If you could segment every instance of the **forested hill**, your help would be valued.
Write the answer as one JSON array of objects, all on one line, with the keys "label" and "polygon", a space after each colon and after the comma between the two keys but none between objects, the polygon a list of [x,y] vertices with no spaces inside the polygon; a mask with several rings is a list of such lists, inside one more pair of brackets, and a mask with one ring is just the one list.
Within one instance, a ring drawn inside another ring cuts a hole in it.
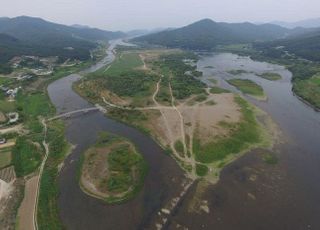
[{"label": "forested hill", "polygon": [[217,46],[238,43],[246,43],[258,41],[267,41],[285,37],[289,34],[290,30],[276,25],[269,24],[257,25],[250,23],[218,23],[209,19],[205,19],[187,26],[177,29],[144,36],[133,39],[134,42],[142,42],[170,47],[174,47],[198,50],[212,50]]},{"label": "forested hill", "polygon": [[35,41],[43,40],[50,36],[59,37],[57,36],[66,37],[76,37],[88,40],[96,41],[99,40],[108,40],[123,37],[125,34],[121,32],[116,32],[106,31],[98,29],[86,27],[82,27],[68,26],[54,23],[46,21],[40,18],[36,18],[24,16],[13,18],[1,18],[0,23],[0,33],[4,33],[12,36],[17,38],[21,40],[34,42]]},{"label": "forested hill", "polygon": [[308,60],[320,62],[320,29],[297,36],[286,38],[288,39],[282,39],[270,42],[258,43],[254,45],[258,50],[262,51],[264,55],[273,58],[278,58],[288,54],[293,54],[298,57],[303,58]]},{"label": "forested hill", "polygon": [[52,56],[58,56],[62,59],[69,58],[83,60],[90,58],[90,50],[97,46],[97,41],[114,39],[125,36],[123,32],[113,32],[90,28],[80,28],[52,23],[39,18],[35,18],[23,16],[21,17],[11,18],[0,18],[0,64],[3,64],[7,62],[13,57],[19,55]]}]

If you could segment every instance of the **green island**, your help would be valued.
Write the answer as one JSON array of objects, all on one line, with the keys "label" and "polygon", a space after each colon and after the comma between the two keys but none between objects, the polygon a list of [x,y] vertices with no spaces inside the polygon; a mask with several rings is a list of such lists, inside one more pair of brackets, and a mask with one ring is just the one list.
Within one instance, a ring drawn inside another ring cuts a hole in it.
[{"label": "green island", "polygon": [[249,95],[259,99],[263,99],[266,97],[263,91],[263,88],[253,81],[248,79],[231,79],[226,81],[228,82],[228,83],[234,86],[242,92]]},{"label": "green island", "polygon": [[124,202],[134,197],[140,190],[142,188],[147,171],[147,165],[140,153],[137,151],[135,146],[130,141],[118,136],[103,132],[99,136],[97,143],[86,151],[81,162],[79,180],[80,186],[84,192],[92,196],[103,200],[106,202],[111,204]]},{"label": "green island", "polygon": [[277,73],[269,72],[265,72],[267,73],[257,74],[257,76],[258,76],[265,79],[272,81],[276,81],[282,79],[281,75]]},{"label": "green island", "polygon": [[230,74],[235,75],[240,75],[245,74],[250,72],[247,71],[242,69],[238,69],[236,70],[232,70],[226,71]]}]

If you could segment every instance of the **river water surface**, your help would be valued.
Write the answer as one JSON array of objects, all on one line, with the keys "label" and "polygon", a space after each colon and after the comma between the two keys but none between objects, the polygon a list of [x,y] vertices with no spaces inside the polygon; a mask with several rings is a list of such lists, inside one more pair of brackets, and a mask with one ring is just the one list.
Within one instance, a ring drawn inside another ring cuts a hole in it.
[{"label": "river water surface", "polygon": [[[252,79],[262,86],[268,96],[268,101],[258,101],[249,97],[246,98],[269,114],[282,131],[283,135],[283,143],[275,146],[273,150],[279,157],[279,163],[273,166],[265,164],[261,159],[264,150],[258,149],[247,154],[225,168],[217,185],[209,186],[202,198],[207,201],[210,212],[190,211],[190,202],[195,194],[196,186],[193,186],[171,218],[166,228],[171,229],[178,229],[183,226],[193,229],[234,229],[241,230],[262,229],[271,230],[320,229],[320,114],[297,99],[291,91],[291,73],[283,67],[266,63],[252,61],[248,58],[226,53],[205,55],[198,63],[198,69],[204,72],[203,81],[211,86],[211,78],[218,80],[221,86],[238,92],[235,88],[227,84],[224,80],[235,77],[227,72],[230,70],[241,69],[251,72],[236,77]],[[150,138],[138,131],[132,128],[109,119],[99,112],[94,112],[81,116],[75,117],[67,121],[66,134],[68,141],[77,146],[67,159],[59,177],[59,187],[60,191],[59,202],[60,216],[67,229],[153,229],[157,213],[169,200],[181,191],[181,184],[185,179],[183,173],[172,159],[164,154],[163,150]],[[133,141],[146,159],[150,167],[144,188],[136,198],[123,205],[108,205],[83,193],[79,187],[76,177],[79,158],[84,150],[95,142],[99,131],[108,131],[125,137]],[[72,84],[82,77],[74,73],[51,84],[48,88],[49,95],[59,113],[85,108],[93,106],[72,91]],[[120,41],[114,41],[108,51],[108,56],[99,64],[88,69],[84,73],[92,72],[109,63],[114,59],[113,48]],[[274,82],[257,77],[254,73],[264,72],[276,72],[282,75],[282,80]]]},{"label": "river water surface", "polygon": [[[268,97],[268,101],[259,101],[246,96],[247,99],[269,114],[282,131],[282,143],[275,146],[272,150],[279,158],[279,163],[274,166],[268,165],[261,160],[265,150],[258,149],[247,154],[225,168],[222,173],[220,182],[208,190],[204,196],[209,202],[210,213],[192,214],[186,212],[187,204],[183,206],[173,219],[171,229],[175,229],[176,224],[180,223],[193,229],[198,229],[200,225],[202,229],[212,229],[227,230],[239,229],[243,230],[258,229],[273,230],[320,229],[320,117],[320,113],[315,111],[293,95],[291,82],[292,74],[282,66],[261,62],[254,61],[249,58],[227,53],[204,55],[198,63],[198,70],[204,73],[202,80],[209,85],[214,84],[209,79],[216,79],[220,86],[239,93],[237,89],[228,84],[225,80],[233,78],[239,78],[250,79],[262,86]],[[275,81],[269,81],[255,75],[266,72],[275,72],[281,74],[283,80]],[[247,71],[247,73],[235,76],[228,71],[239,69]],[[190,199],[194,195],[190,193],[190,197],[185,199]]]},{"label": "river water surface", "polygon": [[[70,155],[66,160],[59,177],[59,186],[60,194],[58,200],[61,218],[67,229],[83,230],[92,229],[135,229],[150,228],[154,227],[154,222],[157,217],[157,213],[172,197],[177,196],[181,189],[181,184],[185,178],[183,172],[172,158],[166,155],[162,149],[148,136],[132,128],[120,123],[114,121],[106,117],[100,112],[92,112],[81,116],[74,117],[66,122],[66,136],[68,141],[76,146]],[[101,131],[106,131],[123,136],[134,142],[146,160],[149,166],[149,172],[145,181],[145,185],[143,189],[136,198],[122,205],[108,205],[102,201],[90,197],[82,192],[77,181],[77,172],[78,162],[81,155],[86,149],[96,141],[97,135]],[[72,90],[72,84],[82,78],[77,74],[76,73],[56,81],[49,85],[48,90],[50,98],[57,109],[58,114],[79,109],[93,107],[92,105],[82,98]],[[108,49],[108,56],[98,64],[82,72],[87,73],[92,72],[111,62],[114,58],[113,49],[117,44],[124,44],[120,41],[114,41]]]}]

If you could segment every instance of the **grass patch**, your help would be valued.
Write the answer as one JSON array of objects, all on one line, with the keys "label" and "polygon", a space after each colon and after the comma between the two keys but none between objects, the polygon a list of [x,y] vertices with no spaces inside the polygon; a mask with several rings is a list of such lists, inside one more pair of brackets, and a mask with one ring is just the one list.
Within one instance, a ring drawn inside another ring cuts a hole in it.
[{"label": "grass patch", "polygon": [[50,114],[53,114],[54,110],[53,106],[49,103],[48,102],[48,96],[44,93],[40,92],[36,92],[28,95],[25,95],[21,93],[18,95],[17,100],[18,109],[26,118],[26,116],[30,118],[35,118],[38,116],[44,116],[44,117]]},{"label": "grass patch", "polygon": [[249,95],[256,96],[264,96],[263,88],[254,82],[250,80],[246,79],[232,79],[227,81],[230,84],[234,86],[242,92]]},{"label": "grass patch", "polygon": [[193,99],[197,102],[202,102],[206,100],[207,100],[208,96],[205,94],[200,94],[198,95]]},{"label": "grass patch", "polygon": [[276,81],[282,79],[281,75],[277,73],[269,72],[265,73],[259,74],[256,75],[258,76],[271,81]]},{"label": "grass patch", "polygon": [[218,80],[214,79],[209,79],[210,82],[214,84],[217,84],[218,82]]},{"label": "grass patch", "polygon": [[5,113],[14,112],[16,109],[16,105],[14,101],[8,101],[4,99],[5,100],[0,100],[0,111],[4,112]]},{"label": "grass patch", "polygon": [[170,81],[173,92],[174,97],[178,99],[184,99],[189,97],[194,94],[199,94],[204,93],[204,88],[203,90],[204,84],[199,79],[195,79],[192,75],[185,73],[195,73],[196,69],[196,66],[191,66],[184,61],[188,59],[193,60],[198,59],[192,53],[186,52],[179,52],[181,53],[170,54],[161,56],[158,61],[155,62],[154,65],[160,67],[160,71],[168,81]]},{"label": "grass patch", "polygon": [[104,73],[112,75],[117,75],[131,70],[142,66],[144,64],[143,63],[138,53],[133,52],[131,53],[125,53],[125,52],[119,54],[116,59],[111,65],[109,69]]},{"label": "grass patch", "polygon": [[242,115],[242,119],[239,123],[235,123],[225,124],[225,126],[229,127],[231,133],[230,133],[228,137],[220,137],[216,140],[212,142],[205,144],[201,144],[201,140],[197,138],[194,139],[194,143],[193,150],[195,154],[197,161],[204,163],[210,163],[221,160],[225,159],[228,155],[232,154],[236,154],[246,149],[250,146],[261,142],[261,137],[259,127],[255,118],[254,112],[250,106],[245,100],[240,97],[236,97],[235,100],[241,109]]},{"label": "grass patch", "polygon": [[0,154],[0,169],[4,168],[10,165],[11,164],[12,156],[11,149],[9,148],[10,149],[5,148],[7,149],[1,149]]},{"label": "grass patch", "polygon": [[42,157],[42,149],[38,146],[37,146],[25,137],[21,136],[16,139],[16,144],[13,148],[13,157],[12,161],[15,168],[16,175],[19,177],[25,176],[33,172],[38,168],[41,163]]},{"label": "grass patch", "polygon": [[271,165],[274,165],[278,163],[278,158],[275,154],[269,153],[265,154],[264,153],[263,160],[264,162]]},{"label": "grass patch", "polygon": [[181,157],[185,156],[184,155],[184,147],[182,142],[180,141],[182,140],[177,140],[174,145],[175,150],[176,150]]},{"label": "grass patch", "polygon": [[219,87],[214,86],[216,87],[212,87],[210,90],[210,93],[215,94],[230,93],[230,91]]},{"label": "grass patch", "polygon": [[248,73],[248,71],[240,69],[236,69],[238,70],[231,70],[226,72],[233,75],[239,75],[243,74]]},{"label": "grass patch", "polygon": [[303,99],[307,101],[314,106],[318,108],[320,108],[320,74],[316,75],[311,78],[303,80],[295,80],[293,83],[293,88],[294,92],[298,95]]},{"label": "grass patch", "polygon": [[206,176],[208,172],[208,167],[206,165],[200,164],[196,164],[196,174],[201,177]]}]

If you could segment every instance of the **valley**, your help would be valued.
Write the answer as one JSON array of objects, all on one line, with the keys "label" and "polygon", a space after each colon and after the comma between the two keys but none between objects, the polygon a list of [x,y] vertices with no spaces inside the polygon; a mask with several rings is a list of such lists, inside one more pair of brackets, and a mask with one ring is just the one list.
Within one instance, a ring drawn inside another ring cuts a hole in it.
[{"label": "valley", "polygon": [[79,25],[67,26],[27,16],[12,18],[0,18],[0,229],[54,230],[67,229],[218,229],[223,230],[246,229],[319,229],[320,225],[318,218],[320,184],[319,158],[320,120],[319,113],[320,99],[319,28],[286,28],[273,24],[215,22],[210,19],[204,19],[180,28],[169,28],[146,32],[114,32]]}]

